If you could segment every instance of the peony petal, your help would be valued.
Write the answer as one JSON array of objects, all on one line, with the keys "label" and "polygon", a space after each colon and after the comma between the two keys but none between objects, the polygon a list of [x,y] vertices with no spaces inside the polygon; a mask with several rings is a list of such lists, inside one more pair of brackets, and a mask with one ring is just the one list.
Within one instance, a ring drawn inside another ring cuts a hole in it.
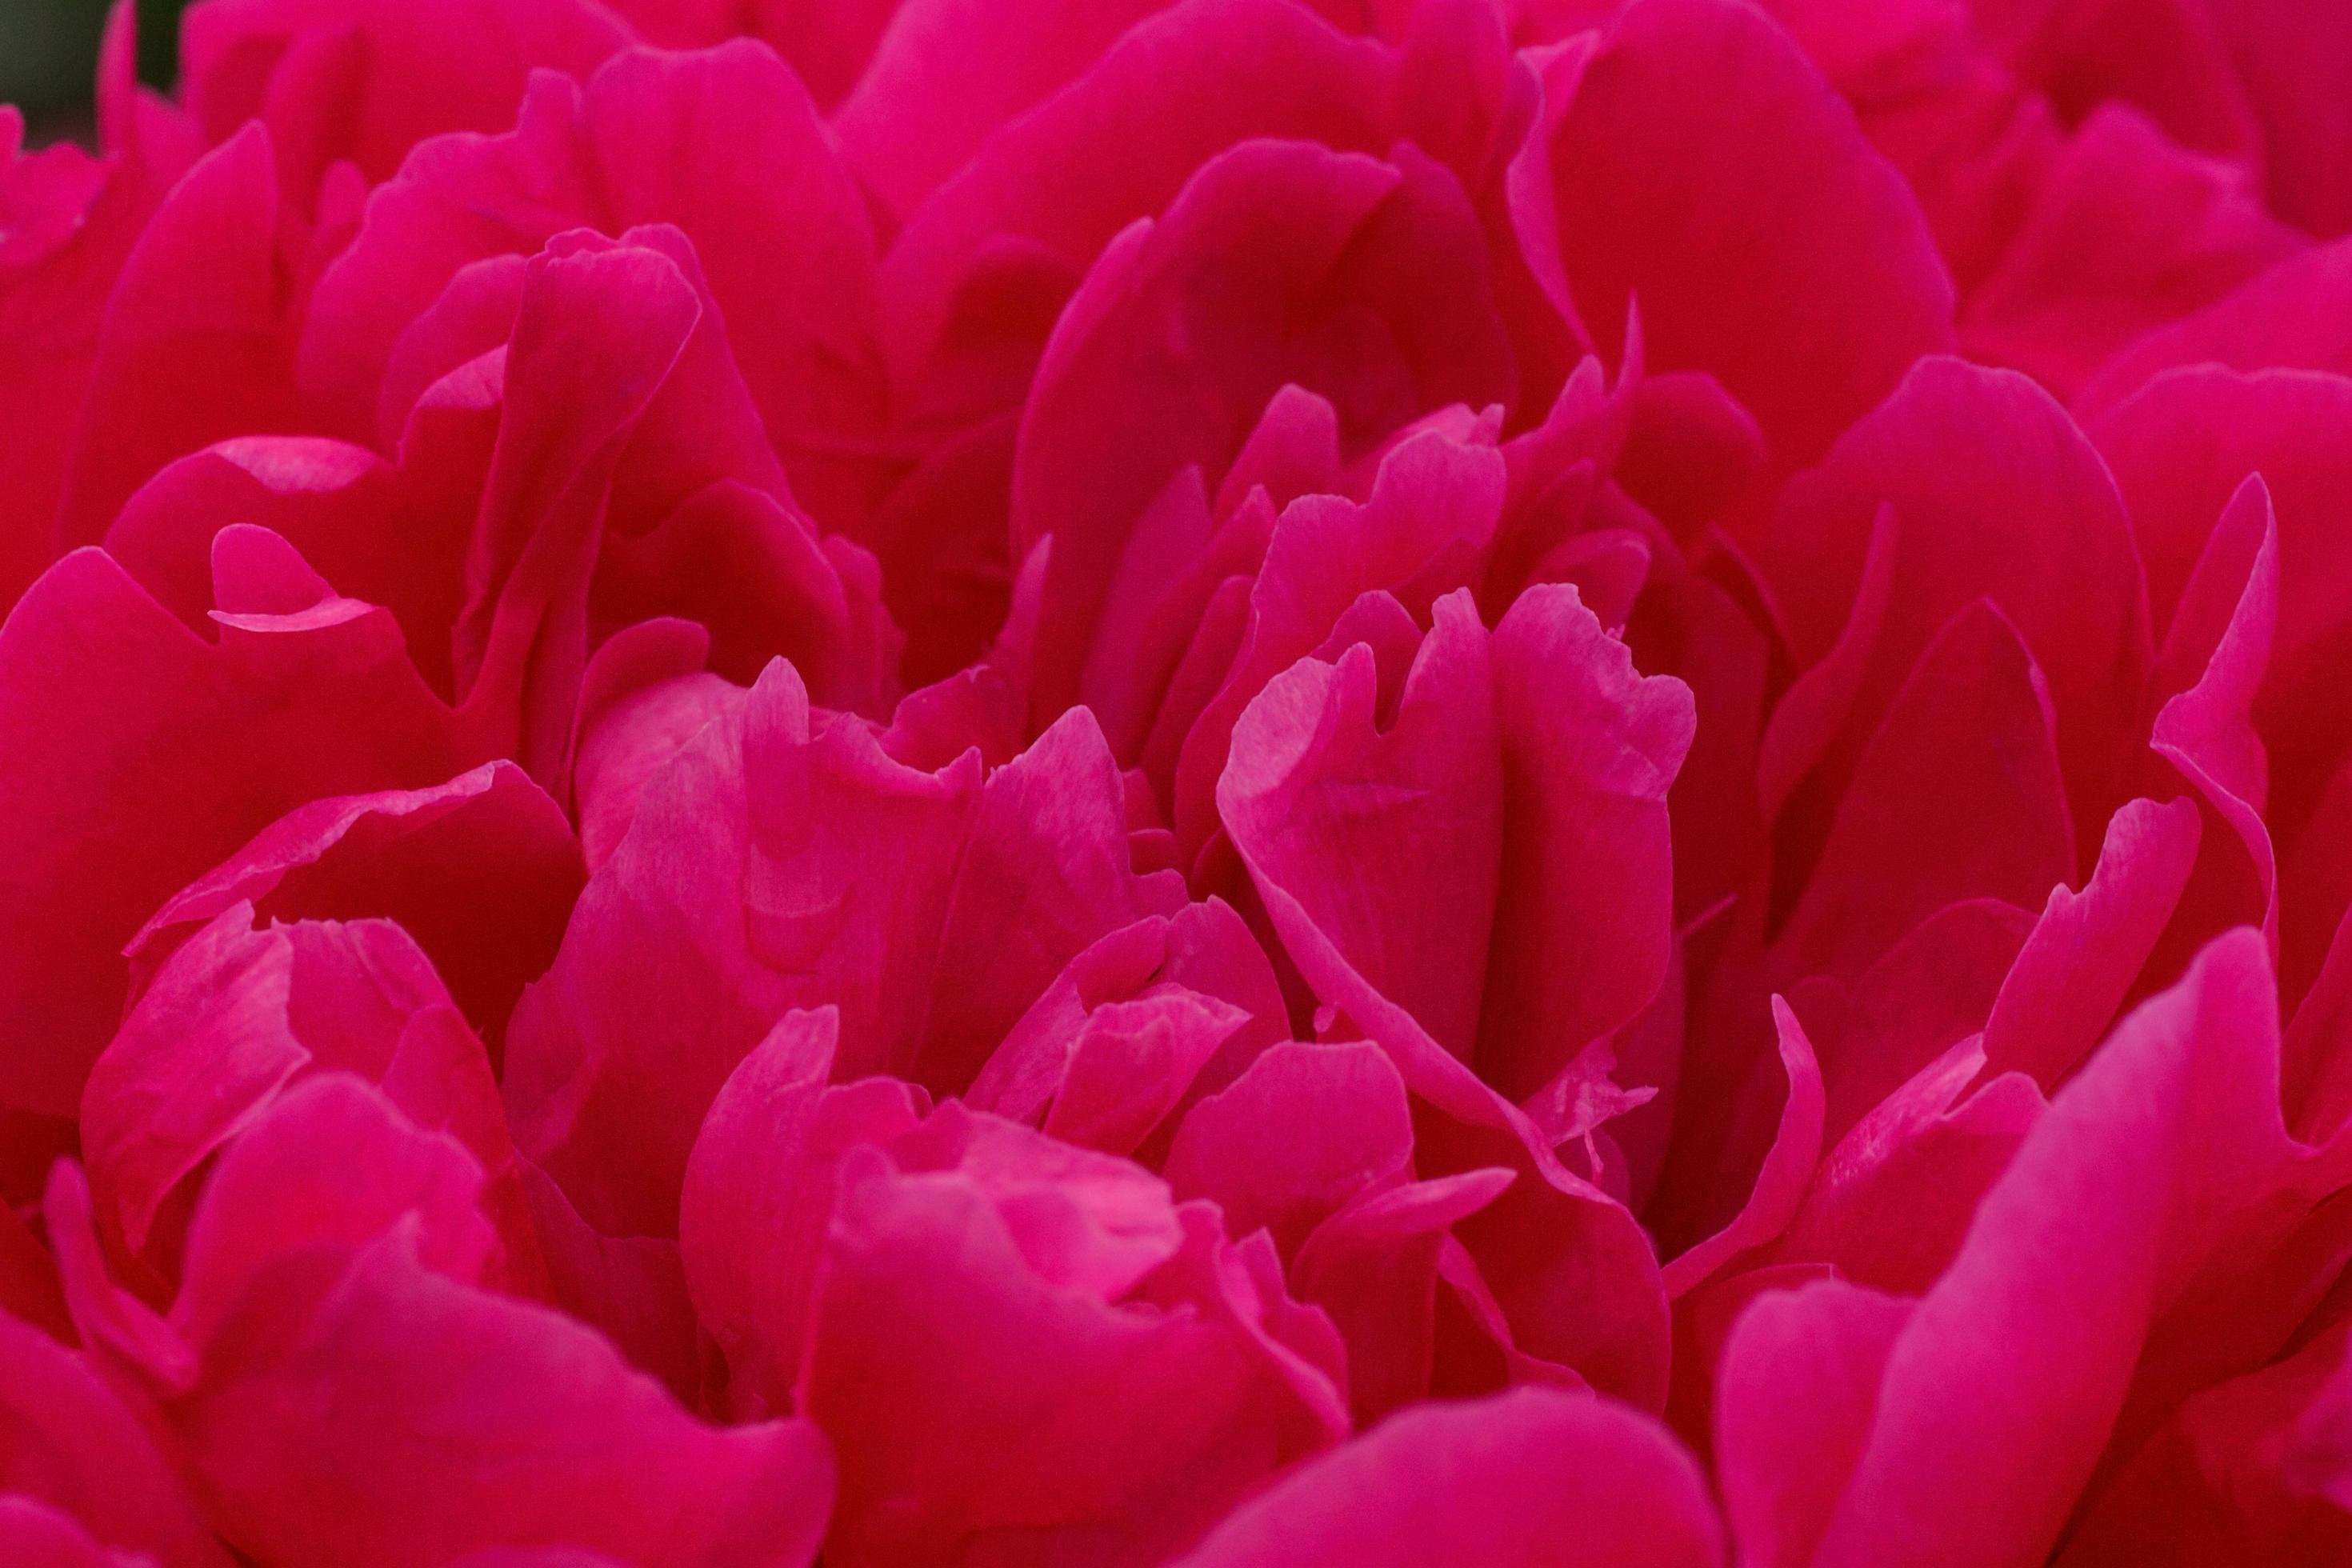
[{"label": "peony petal", "polygon": [[[1641,309],[1647,364],[1659,371],[1707,371],[1753,416],[1782,464],[1812,461],[1840,430],[1885,395],[1915,360],[1949,346],[1952,290],[1915,201],[1787,36],[1753,8],[1716,0],[1646,0],[1623,11],[1587,58],[1572,44],[1546,65],[1543,160],[1527,176],[1546,185],[1551,212],[1515,203],[1522,244],[1542,254],[1528,226],[1557,224],[1559,302],[1613,358],[1631,300]],[[1792,340],[1811,345],[1800,373],[1783,349]]]},{"label": "peony petal", "polygon": [[[0,1314],[0,1419],[10,1434],[0,1466],[0,1507],[12,1512],[14,1535],[0,1528],[0,1544],[13,1562],[41,1563],[29,1543],[79,1536],[88,1548],[81,1559],[62,1556],[61,1563],[128,1566],[132,1562],[152,1562],[171,1568],[225,1568],[230,1560],[199,1516],[195,1504],[136,1412],[125,1405],[86,1359],[15,1319]],[[120,1557],[100,1549],[121,1548]]]},{"label": "peony petal", "polygon": [[[979,350],[952,341],[966,331],[977,339],[1019,322],[1035,335],[1021,348],[1018,368],[1024,375],[1055,314],[1093,259],[1131,222],[1167,207],[1202,164],[1252,137],[1297,138],[1347,151],[1380,153],[1396,139],[1381,112],[1394,68],[1380,48],[1342,36],[1299,6],[1273,0],[1192,0],[1137,26],[1073,83],[983,142],[968,163],[914,212],[883,267],[884,320],[898,379],[913,380],[933,355]],[[1049,297],[1030,306],[1023,291],[1043,289]]]},{"label": "peony petal", "polygon": [[1501,855],[1503,792],[1486,637],[1463,596],[1445,600],[1401,691],[1381,678],[1369,647],[1359,643],[1333,665],[1304,660],[1269,684],[1244,715],[1219,791],[1223,820],[1253,867],[1298,897],[1355,968],[1454,1054],[1467,1058],[1475,1047]]},{"label": "peony petal", "polygon": [[1265,1051],[1234,1082],[1194,1106],[1179,1127],[1166,1163],[1166,1177],[1180,1198],[1204,1197],[1217,1203],[1234,1236],[1266,1227],[1285,1257],[1292,1257],[1316,1226],[1349,1202],[1380,1192],[1404,1176],[1411,1158],[1412,1131],[1404,1086],[1382,1052],[1369,1045],[1327,1046],[1285,1043]]},{"label": "peony petal", "polygon": [[1490,647],[1503,773],[1503,857],[1476,1058],[1479,1072],[1507,1095],[1517,1096],[1547,1080],[1590,1044],[1629,1025],[1650,1002],[1666,973],[1671,946],[1673,863],[1665,796],[1692,745],[1696,718],[1690,690],[1671,677],[1642,677],[1623,646],[1606,635],[1573,588],[1539,586],[1520,596],[1495,628]]},{"label": "peony petal", "polygon": [[[1595,1383],[1639,1400],[1664,1396],[1663,1296],[1655,1292],[1648,1246],[1622,1207],[1562,1169],[1528,1120],[1475,1077],[1415,1013],[1388,994],[1402,965],[1407,984],[1442,983],[1470,994],[1461,979],[1431,963],[1427,942],[1402,933],[1428,912],[1424,864],[1389,898],[1367,898],[1360,869],[1318,855],[1325,847],[1287,820],[1286,807],[1324,787],[1318,772],[1349,747],[1367,763],[1424,760],[1403,748],[1423,731],[1460,723],[1460,709],[1415,704],[1415,691],[1455,690],[1484,652],[1466,593],[1444,599],[1385,736],[1373,728],[1381,681],[1367,645],[1349,649],[1336,666],[1306,659],[1275,680],[1244,715],[1219,792],[1221,811],[1285,948],[1318,994],[1380,1043],[1432,1115],[1417,1121],[1416,1164],[1424,1176],[1499,1166],[1522,1173],[1508,1194],[1469,1223],[1464,1239],[1513,1316],[1513,1328],[1528,1352],[1591,1373]],[[1423,742],[1426,764],[1446,775],[1467,773],[1477,803],[1480,760],[1457,742]],[[1423,798],[1389,785],[1375,767],[1369,789],[1397,796],[1397,810],[1424,809]],[[1479,875],[1448,831],[1456,846],[1443,852],[1456,881]],[[1573,590],[1557,590],[1543,627],[1571,607]]]},{"label": "peony petal", "polygon": [[[1828,1317],[1829,1299],[1790,1298],[1792,1371],[1826,1351],[1857,1359],[1846,1398],[1865,1411],[1876,1384],[1875,1414],[1864,1433],[1847,1417],[1832,1447],[1793,1449],[1778,1432],[1718,1430],[1727,1464],[1761,1468],[1777,1453],[1806,1467],[1808,1504],[1793,1518],[1753,1511],[1739,1521],[1744,1542],[1764,1561],[1877,1562],[1892,1552],[1929,1563],[2039,1555],[2051,1549],[2120,1411],[2151,1321],[2186,1291],[2200,1266],[2233,1267],[2243,1242],[2229,1234],[2252,1204],[2286,1198],[2323,1177],[2312,1153],[2286,1138],[2276,1098],[2276,1023],[2270,973],[2260,933],[2239,930],[2208,947],[2181,984],[2134,1013],[2034,1127],[1980,1207],[1957,1260],[1895,1331],[1882,1322],[1864,1344]],[[1768,1363],[1763,1342],[1736,1333],[1726,1373]],[[1996,1511],[1979,1504],[1990,1494],[2007,1500]]]},{"label": "peony petal", "polygon": [[847,1164],[812,1309],[798,1403],[833,1438],[842,1459],[843,1496],[827,1544],[827,1560],[971,1562],[1003,1552],[1080,1552],[1104,1563],[1152,1562],[1192,1537],[1275,1468],[1331,1441],[1344,1418],[1304,1400],[1276,1353],[1225,1306],[1186,1296],[1183,1308],[1117,1305],[1084,1291],[1055,1287],[1032,1270],[1007,1216],[982,1184],[959,1171],[900,1173],[878,1152]]},{"label": "peony petal", "polygon": [[[2255,693],[2268,668],[2279,603],[2278,535],[2268,491],[2257,475],[2248,479],[2221,517],[2187,590],[2158,669],[2196,668],[2196,652],[2210,645],[2211,650],[2193,685],[2165,700],[2155,720],[2150,748],[2179,769],[2241,841],[2253,878],[2251,900],[2241,890],[2232,900],[2241,917],[2258,921],[2275,956],[2278,939],[2277,861],[2270,832],[2261,815],[2268,792],[2267,755],[2251,718]],[[2191,887],[2192,907],[2213,896]]]},{"label": "peony petal", "polygon": [[[1958,611],[1982,596],[2014,627],[2047,681],[2070,808],[2080,829],[2105,820],[2136,759],[2137,704],[2150,654],[2148,617],[2129,524],[2104,463],[2061,408],[2023,377],[1934,358],[1921,363],[1885,404],[1846,434],[1818,469],[1791,482],[1759,547],[1759,563],[1777,597],[1798,664],[1810,667],[1826,657],[1845,625],[1883,510],[1892,508],[1895,557],[1865,673],[1855,685],[1845,728],[1823,755],[1823,791],[1832,794],[1924,649]],[[2038,904],[2046,884],[2021,901]]]},{"label": "peony petal", "polygon": [[1765,1568],[1790,1568],[1813,1562],[1839,1500],[1840,1479],[1850,1471],[1870,1438],[1874,1400],[1885,1367],[1915,1308],[1907,1301],[1831,1279],[1763,1295],[1740,1316],[1724,1349],[1714,1431],[1725,1508],[1742,1561]]},{"label": "peony petal", "polygon": [[2074,840],[2044,681],[2015,628],[1989,602],[1980,601],[1954,616],[1926,650],[1863,754],[1812,873],[1779,942],[1779,956],[1792,973],[1855,973],[1925,918],[1963,899],[1991,898],[2030,908],[2071,872]]},{"label": "peony petal", "polygon": [[189,1234],[184,1279],[171,1313],[173,1327],[207,1352],[256,1280],[277,1265],[312,1249],[360,1247],[396,1223],[409,1223],[419,1263],[437,1272],[466,1280],[498,1272],[498,1238],[477,1206],[484,1173],[457,1140],[419,1128],[376,1089],[345,1072],[317,1073],[275,1098],[221,1158],[208,1178]]},{"label": "peony petal", "polygon": [[1213,781],[1225,763],[1234,721],[1271,679],[1322,643],[1342,614],[1364,593],[1388,591],[1419,616],[1438,594],[1465,584],[1475,557],[1492,537],[1504,500],[1505,464],[1490,448],[1467,446],[1433,432],[1409,437],[1381,460],[1370,497],[1360,506],[1337,496],[1311,495],[1291,502],[1277,518],[1249,590],[1249,616],[1239,648],[1220,689],[1185,736],[1173,783],[1176,826],[1187,843],[1204,841],[1213,822]]},{"label": "peony petal", "polygon": [[343,35],[356,46],[362,67],[358,83],[340,83],[344,96],[331,121],[341,135],[300,155],[304,165],[320,170],[340,157],[357,162],[372,180],[390,175],[410,146],[439,132],[499,130],[509,122],[531,69],[544,66],[580,76],[629,40],[625,26],[590,0],[373,0],[327,6],[278,0],[226,0],[208,5],[187,24],[183,58],[191,110],[211,135],[218,139],[257,115],[268,118],[268,100],[284,97],[283,75],[300,68],[308,45]]},{"label": "peony petal", "polygon": [[2266,213],[2244,166],[2191,155],[2131,109],[2110,103],[2094,111],[2041,184],[2033,209],[2000,267],[1971,292],[1962,321],[1961,338],[1971,357],[2023,369],[2063,395],[2080,385],[2130,340],[2218,300],[2301,247],[2299,238]]},{"label": "peony petal", "polygon": [[1361,1437],[1304,1466],[1239,1510],[1180,1563],[1186,1568],[1220,1568],[1276,1561],[1317,1565],[1400,1565],[1440,1561],[1483,1568],[1538,1561],[1580,1566],[1637,1563],[1693,1568],[1724,1562],[1720,1531],[1696,1467],[1660,1427],[1633,1411],[1587,1396],[1526,1388],[1475,1403],[1421,1407],[1394,1416]]},{"label": "peony petal", "polygon": [[251,125],[200,162],[154,216],[127,258],[107,310],[88,398],[74,433],[54,538],[62,549],[95,542],[135,489],[165,464],[225,437],[262,430],[299,427],[300,416],[285,387],[292,331],[279,247],[279,193],[268,132]]},{"label": "peony petal", "polygon": [[512,763],[492,762],[434,788],[313,801],[270,826],[230,858],[168,900],[125,948],[142,980],[197,927],[238,901],[253,905],[257,918],[281,920],[382,916],[397,921],[432,958],[475,1026],[495,1043],[524,983],[547,968],[583,879],[578,847],[558,806]]},{"label": "peony petal", "polygon": [[729,1362],[729,1407],[741,1416],[787,1408],[802,1352],[808,1300],[834,1203],[834,1173],[846,1152],[859,1144],[889,1142],[916,1125],[921,1109],[908,1088],[882,1079],[827,1089],[839,1030],[836,1012],[789,1013],[732,1073],[710,1108],[687,1167],[679,1218],[679,1247],[697,1311]]},{"label": "peony petal", "polygon": [[2001,987],[1984,1026],[1985,1078],[2013,1070],[2026,1072],[2046,1089],[2054,1087],[2102,1037],[2148,958],[2190,879],[2200,837],[2198,816],[2192,804],[2179,798],[2159,806],[2147,799],[2130,802],[2111,818],[2094,874],[2080,890],[2055,887]]},{"label": "peony petal", "polygon": [[1663,1277],[1670,1297],[1679,1298],[1719,1272],[1738,1255],[1773,1240],[1795,1216],[1822,1152],[1822,1107],[1820,1068],[1801,1026],[1785,1003],[1775,997],[1774,1013],[1789,1086],[1773,1141],[1746,1202],[1731,1223],[1668,1262]]},{"label": "peony petal", "polygon": [[0,1078],[0,1099],[61,1112],[78,1099],[82,1077],[120,1014],[128,973],[120,952],[159,903],[282,814],[319,796],[433,785],[477,760],[451,714],[408,667],[388,617],[351,605],[323,616],[238,616],[207,645],[145,595],[104,555],[89,550],[60,561],[14,610],[0,636],[0,822],[5,822],[8,960],[0,968],[0,1017],[42,1050],[11,1054]]},{"label": "peony petal", "polygon": [[2347,656],[2343,549],[2344,454],[2352,423],[2352,380],[2305,372],[2267,371],[2247,375],[2209,366],[2167,374],[2090,426],[2128,502],[2159,626],[2168,626],[2216,524],[2249,474],[2261,473],[2275,510],[2279,559],[2277,624],[2254,717],[2271,755],[2275,784],[2270,816],[2284,847],[2300,833],[2352,743],[2352,730],[2336,718],[2325,695]]},{"label": "peony petal", "polygon": [[2253,0],[2212,9],[2212,23],[2229,59],[2242,80],[2261,132],[2265,192],[2271,205],[2283,217],[2315,234],[2329,237],[2352,228],[2352,166],[2343,151],[2352,125],[2334,85],[2346,60],[2352,59],[2352,29],[2336,14],[2310,14],[2276,0]]},{"label": "peony petal", "polygon": [[993,131],[1076,77],[1137,23],[1164,8],[1165,0],[1125,0],[1108,6],[1067,0],[1053,9],[1027,9],[1017,16],[971,0],[909,0],[898,6],[857,84],[831,116],[845,157],[888,212],[902,217],[915,210],[926,195],[961,168]]},{"label": "peony petal", "polygon": [[1840,1278],[1880,1290],[1916,1294],[1928,1289],[1958,1252],[1977,1207],[2046,1107],[2033,1082],[2018,1073],[1971,1085],[1984,1070],[1981,1048],[1973,1038],[1958,1043],[1894,1091],[1853,1127],[1825,1156],[1773,1256],[1834,1268]]},{"label": "peony petal", "polygon": [[[1507,390],[1509,361],[1466,199],[1450,174],[1422,159],[1392,165],[1296,142],[1247,142],[1205,164],[1160,220],[1130,227],[1104,252],[1055,328],[1024,416],[1014,465],[1011,549],[1018,559],[1048,533],[1055,537],[1041,623],[1041,716],[1076,696],[1076,649],[1091,637],[1137,520],[1171,476],[1192,462],[1220,474],[1276,390],[1291,382],[1332,396],[1347,444],[1361,447],[1433,406],[1493,403]],[[1209,277],[1251,278],[1250,289],[1228,300],[1206,289]],[[1381,321],[1378,353],[1363,356],[1367,320]]]},{"label": "peony petal", "polygon": [[2337,327],[2344,319],[2341,301],[2352,285],[2352,247],[2339,243],[2311,248],[2280,262],[2206,308],[2149,331],[2117,353],[2084,384],[2073,401],[2085,418],[2103,415],[2168,369],[2210,363],[2248,372],[2277,367],[2352,373],[2352,339]]},{"label": "peony petal", "polygon": [[1492,1203],[1517,1177],[1511,1170],[1496,1168],[1407,1184],[1366,1188],[1315,1227],[1297,1250],[1292,1273],[1300,1298],[1325,1311],[1345,1342],[1351,1408],[1359,1423],[1369,1422],[1432,1393],[1438,1348],[1437,1294],[1443,1275],[1441,1259],[1454,1243],[1450,1227]]},{"label": "peony petal", "polygon": [[2345,1335],[2340,1325],[2279,1363],[2212,1389],[2188,1402],[2103,1495],[2056,1561],[2066,1568],[2127,1563],[2158,1564],[2258,1559],[2289,1568],[2326,1563],[2352,1547],[2352,1510],[2346,1510],[2343,1479]]},{"label": "peony petal", "polygon": [[[715,1431],[681,1413],[650,1380],[627,1369],[600,1337],[551,1311],[500,1299],[423,1268],[411,1232],[398,1228],[356,1253],[282,1342],[260,1345],[171,1412],[226,1527],[262,1555],[299,1560],[332,1557],[360,1564],[446,1560],[478,1547],[574,1544],[635,1562],[654,1554],[683,1564],[746,1561],[800,1566],[813,1559],[833,1480],[823,1438],[803,1423],[772,1423]],[[291,1304],[268,1300],[267,1289],[242,1310],[260,1321]],[[373,1412],[365,1423],[343,1418],[355,1408]]]},{"label": "peony petal", "polygon": [[[775,665],[741,708],[705,726],[645,787],[629,833],[589,884],[550,976],[525,996],[509,1032],[507,1097],[522,1147],[557,1178],[588,1223],[612,1236],[671,1234],[678,1182],[701,1118],[730,1070],[790,1008],[840,1007],[844,1078],[892,1070],[950,1092],[961,1089],[1069,960],[1100,936],[1172,906],[1171,879],[1138,877],[1129,860],[1123,783],[1087,714],[1073,713],[1020,757],[990,774],[973,748],[932,771],[895,761],[864,720],[813,711],[793,671]],[[641,984],[646,952],[664,952],[664,986]]]}]

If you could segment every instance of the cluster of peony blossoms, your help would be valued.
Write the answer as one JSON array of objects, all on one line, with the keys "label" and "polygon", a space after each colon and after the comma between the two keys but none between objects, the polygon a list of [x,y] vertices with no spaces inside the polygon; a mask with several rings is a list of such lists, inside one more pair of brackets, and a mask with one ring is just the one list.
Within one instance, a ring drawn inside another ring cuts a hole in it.
[{"label": "cluster of peony blossoms", "polygon": [[100,67],[97,146],[34,149],[0,116],[0,1561],[51,1568],[883,1568],[901,1564],[1967,1568],[2352,1562],[2352,10],[2269,0],[202,0],[169,99],[135,87],[126,12]]}]

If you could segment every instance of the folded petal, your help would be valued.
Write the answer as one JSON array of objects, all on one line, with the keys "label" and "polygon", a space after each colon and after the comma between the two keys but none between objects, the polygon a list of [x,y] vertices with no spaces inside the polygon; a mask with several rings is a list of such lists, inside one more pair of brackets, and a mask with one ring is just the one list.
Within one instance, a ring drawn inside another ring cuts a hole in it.
[{"label": "folded petal", "polygon": [[0,963],[0,1016],[39,1049],[10,1053],[0,1077],[0,1099],[61,1112],[78,1099],[82,1077],[121,1014],[129,971],[120,953],[159,904],[282,815],[318,797],[435,785],[481,758],[453,716],[408,664],[390,617],[348,600],[329,599],[299,615],[233,615],[208,644],[139,590],[107,556],[89,550],[60,561],[15,609],[0,635],[0,837],[5,837],[7,958]]},{"label": "folded petal", "polygon": [[[524,997],[509,1031],[506,1093],[523,1148],[565,1187],[584,1219],[611,1235],[670,1235],[688,1150],[726,1075],[790,1008],[840,1007],[842,1078],[892,1071],[945,1092],[960,1092],[1067,962],[1100,937],[1181,901],[1171,878],[1138,876],[1129,858],[1123,784],[1088,715],[1074,712],[1009,763],[990,773],[974,746],[929,769],[897,761],[866,720],[813,710],[793,669],[776,664],[740,708],[710,722],[645,785],[628,834],[590,882],[550,975]],[[662,985],[644,984],[646,953],[663,952]]]},{"label": "folded petal", "polygon": [[[813,1300],[798,1403],[833,1438],[842,1461],[842,1502],[827,1542],[828,1561],[975,1563],[1006,1552],[1080,1553],[1102,1563],[1155,1562],[1198,1533],[1278,1468],[1332,1441],[1346,1425],[1336,1390],[1269,1337],[1258,1316],[1272,1308],[1217,1243],[1190,1267],[1171,1236],[1161,1245],[1166,1268],[1132,1294],[1056,1282],[1040,1269],[1034,1226],[1048,1210],[1024,1215],[1009,1190],[966,1166],[907,1168],[872,1151],[845,1165]],[[1160,1215],[1176,1219],[1161,1189]]]},{"label": "folded petal", "polygon": [[2277,1099],[2277,1026],[2270,970],[2259,933],[2240,930],[2209,946],[2179,985],[2135,1012],[2039,1120],[1979,1207],[1958,1258],[1907,1315],[1832,1313],[1832,1297],[1788,1297],[1781,1340],[1736,1331],[1723,1373],[1728,1382],[1760,1373],[1775,1354],[1807,1384],[1814,1405],[1845,1412],[1821,1444],[1793,1445],[1773,1426],[1717,1429],[1727,1466],[1805,1477],[1802,1510],[1733,1510],[1745,1545],[1763,1561],[1881,1562],[1891,1552],[1929,1563],[2041,1555],[2051,1549],[2116,1426],[2153,1324],[2192,1290],[2200,1268],[2238,1268],[2253,1240],[2238,1227],[2276,1237],[2326,1184],[2329,1156],[2288,1139]]},{"label": "folded petal", "polygon": [[199,926],[239,901],[253,905],[256,918],[275,920],[386,918],[398,923],[430,956],[474,1026],[495,1043],[520,988],[551,961],[583,876],[576,842],[555,803],[512,763],[492,762],[434,788],[314,801],[268,826],[233,857],[173,896],[149,921],[125,949],[142,980]]}]

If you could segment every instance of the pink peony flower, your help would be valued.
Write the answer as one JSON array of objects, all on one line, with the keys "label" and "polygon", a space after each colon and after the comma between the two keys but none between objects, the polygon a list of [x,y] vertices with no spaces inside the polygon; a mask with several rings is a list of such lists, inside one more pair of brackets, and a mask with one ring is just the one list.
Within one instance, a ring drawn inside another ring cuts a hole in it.
[{"label": "pink peony flower", "polygon": [[93,147],[37,147],[0,111],[0,1557],[159,1568],[1402,1564],[1711,1568],[2313,1563],[2352,1559],[2352,29],[2284,3],[1861,0],[198,0],[168,97],[135,86],[128,6],[108,31]]}]

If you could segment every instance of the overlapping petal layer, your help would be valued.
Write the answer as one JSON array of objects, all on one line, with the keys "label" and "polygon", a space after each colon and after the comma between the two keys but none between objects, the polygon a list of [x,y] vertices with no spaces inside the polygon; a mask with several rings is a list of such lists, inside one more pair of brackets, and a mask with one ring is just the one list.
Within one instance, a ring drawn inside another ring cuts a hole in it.
[{"label": "overlapping petal layer", "polygon": [[169,97],[136,87],[128,4],[109,29],[93,147],[37,146],[0,110],[0,1557],[25,1563],[522,1568],[1338,1563],[1666,1565],[2336,1563],[2352,1547],[2352,30],[2284,0],[199,0]]}]

